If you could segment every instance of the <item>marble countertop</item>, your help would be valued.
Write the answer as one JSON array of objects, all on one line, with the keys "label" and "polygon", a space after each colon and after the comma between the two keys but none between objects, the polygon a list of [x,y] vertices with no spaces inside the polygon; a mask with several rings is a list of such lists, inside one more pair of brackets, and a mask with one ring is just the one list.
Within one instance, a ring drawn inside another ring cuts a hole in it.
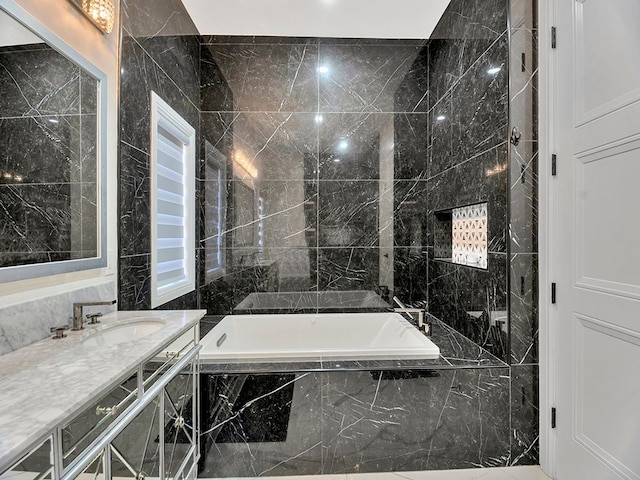
[{"label": "marble countertop", "polygon": [[[100,318],[101,323],[76,332],[67,331],[67,338],[56,340],[49,338],[0,356],[0,473],[11,466],[20,456],[33,447],[58,425],[70,419],[90,402],[97,395],[110,388],[138,364],[148,360],[179,336],[198,323],[205,313],[205,310],[113,312]],[[82,342],[96,330],[142,318],[161,320],[167,322],[161,329],[135,341],[108,345],[86,345]]]}]

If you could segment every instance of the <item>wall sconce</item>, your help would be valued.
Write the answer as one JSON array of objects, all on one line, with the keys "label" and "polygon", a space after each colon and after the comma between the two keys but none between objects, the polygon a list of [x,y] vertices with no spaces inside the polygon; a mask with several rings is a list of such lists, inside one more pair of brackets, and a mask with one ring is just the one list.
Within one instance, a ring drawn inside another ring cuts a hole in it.
[{"label": "wall sconce", "polygon": [[92,21],[93,24],[106,34],[110,34],[113,29],[115,18],[115,11],[114,0],[70,0],[73,5]]}]

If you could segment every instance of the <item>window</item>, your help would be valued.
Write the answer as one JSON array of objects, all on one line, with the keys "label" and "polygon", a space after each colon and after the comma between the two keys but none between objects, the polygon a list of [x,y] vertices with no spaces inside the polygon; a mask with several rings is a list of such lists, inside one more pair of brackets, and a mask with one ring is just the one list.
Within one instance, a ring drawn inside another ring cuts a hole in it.
[{"label": "window", "polygon": [[205,141],[205,180],[204,185],[205,217],[204,221],[205,233],[205,240],[204,244],[205,250],[205,276],[207,283],[224,275],[225,271],[223,244],[223,238],[226,219],[226,199],[227,195],[226,182],[226,157],[207,141]]},{"label": "window", "polygon": [[176,112],[154,92],[152,92],[151,133],[151,306],[154,308],[195,289],[195,130]]}]

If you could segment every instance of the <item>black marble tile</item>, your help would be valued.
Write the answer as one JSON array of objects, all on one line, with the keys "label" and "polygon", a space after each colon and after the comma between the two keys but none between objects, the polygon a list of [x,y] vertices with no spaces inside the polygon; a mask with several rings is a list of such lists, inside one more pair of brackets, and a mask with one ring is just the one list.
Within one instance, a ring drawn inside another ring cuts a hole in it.
[{"label": "black marble tile", "polygon": [[380,114],[322,113],[317,115],[319,126],[319,176],[320,180],[343,179],[353,179],[360,180],[380,178],[381,164],[393,161],[393,150],[388,146],[393,145],[394,137],[393,114]]},{"label": "black marble tile", "polygon": [[[420,54],[421,48],[417,46],[359,45],[330,45],[320,44],[318,66],[319,98],[319,108],[321,112],[394,112],[395,92],[406,76],[420,77],[424,72],[424,67],[421,62],[415,62]],[[422,82],[422,90],[426,93],[426,82]]]},{"label": "black marble tile", "polygon": [[199,127],[199,111],[174,83],[158,66],[153,60],[139,45],[136,41],[124,36],[122,47],[121,76],[120,140],[125,142],[145,152],[149,152],[150,131],[151,91],[155,92],[192,126],[198,131]]},{"label": "black marble tile", "polygon": [[[261,213],[256,210],[254,216],[258,233],[262,232],[261,241],[264,248],[282,247],[289,247],[293,248],[305,246],[316,247],[317,211],[316,204],[318,200],[317,189],[317,183],[313,182],[273,181],[260,181],[255,184],[255,196],[256,204],[254,208],[262,208]],[[234,219],[232,237],[236,230],[244,228],[234,213],[237,208],[243,208],[237,203],[242,201],[242,196],[235,197],[229,209],[229,213]]]},{"label": "black marble tile", "polygon": [[0,252],[27,254],[35,253],[35,258],[41,258],[43,253],[65,252],[67,256],[71,249],[71,193],[69,184],[30,184],[28,185],[0,185],[0,244]]},{"label": "black marble tile", "polygon": [[511,288],[510,297],[511,317],[510,315],[511,359],[512,364],[538,363],[538,336],[539,332],[538,321],[538,254],[512,254],[510,262]]},{"label": "black marble tile", "polygon": [[263,476],[317,474],[321,473],[321,375],[314,373],[266,375],[221,375],[204,377],[210,394],[209,408],[203,414],[206,420],[203,441],[207,444],[201,475],[218,477],[235,476]]},{"label": "black marble tile", "polygon": [[[488,50],[461,78],[453,88],[451,95],[451,136],[452,154],[457,157],[458,163],[501,144],[507,140],[508,116],[508,51],[507,36],[505,35]],[[496,73],[490,73],[495,68],[502,68]]]},{"label": "black marble tile", "polygon": [[424,46],[420,51],[409,71],[396,90],[395,94],[394,109],[395,112],[427,112],[429,108],[428,69],[429,60],[428,51],[428,47]]},{"label": "black marble tile", "polygon": [[393,248],[393,268],[394,278],[393,293],[406,305],[425,305],[428,297],[428,266],[427,257],[422,248]]},{"label": "black marble tile", "polygon": [[318,253],[318,285],[320,290],[375,290],[379,282],[380,260],[380,248],[343,248],[319,248]]},{"label": "black marble tile", "polygon": [[[508,368],[448,371],[419,370],[398,372],[377,371],[369,372],[330,372],[324,374],[323,395],[323,474],[346,473],[389,472],[506,465],[509,454],[509,418],[503,414],[509,407],[509,379]],[[459,422],[460,417],[464,417],[466,422]]]},{"label": "black marble tile", "polygon": [[134,38],[140,45],[158,65],[163,72],[169,77],[192,103],[199,108],[200,104],[200,47],[199,38],[195,35],[184,34],[180,35],[141,37]]},{"label": "black marble tile", "polygon": [[435,28],[431,38],[453,38],[457,39],[466,38],[495,39],[507,29],[507,2],[503,0],[453,0],[449,5]]},{"label": "black marble tile", "polygon": [[151,277],[150,254],[142,254],[144,255],[126,256],[121,256],[119,260],[119,296],[118,301],[119,309],[124,310],[145,310],[151,308],[151,293],[150,289]]},{"label": "black marble tile", "polygon": [[30,117],[6,119],[0,119],[0,184],[53,183],[62,183],[80,180],[80,116],[65,116],[63,117]]},{"label": "black marble tile", "polygon": [[428,160],[429,118],[428,114],[418,114],[398,113],[394,115],[394,177],[396,180],[401,179],[426,179],[428,175]]},{"label": "black marble tile", "polygon": [[429,51],[429,85],[433,104],[437,103],[468,71],[477,60],[481,56],[506,32],[507,27],[506,4],[504,0],[492,0],[483,2],[463,0],[456,0],[450,4],[432,35],[428,45]]},{"label": "black marble tile", "polygon": [[99,235],[98,212],[97,185],[94,183],[82,183],[81,188],[82,195],[81,202],[81,211],[80,220],[82,257],[85,258],[95,256],[99,245]]},{"label": "black marble tile", "polygon": [[428,219],[427,201],[428,181],[396,181],[393,185],[394,200],[393,225],[394,245],[405,247],[422,247],[427,245]]},{"label": "black marble tile", "polygon": [[232,174],[232,166],[234,142],[234,119],[239,115],[234,113],[212,112],[201,112],[201,124],[202,148],[201,157],[202,161],[199,178],[203,178],[204,161],[206,157],[207,142],[211,148],[212,146],[225,157],[228,165],[227,172],[227,178],[230,179]]},{"label": "black marble tile", "polygon": [[428,313],[426,320],[430,325],[432,341],[439,347],[442,360],[454,368],[479,367],[507,367],[506,363],[479,345],[463,335],[442,321]]},{"label": "black marble tile", "polygon": [[8,252],[0,252],[0,267],[8,266],[31,265],[29,264],[45,263],[68,260],[72,259],[71,252],[67,251],[62,252],[22,252],[18,253]]},{"label": "black marble tile", "polygon": [[126,0],[122,2],[121,16],[125,36],[142,37],[154,37],[184,35],[199,35],[197,30],[185,8],[180,0]]},{"label": "black marble tile", "polygon": [[67,58],[51,48],[44,49],[37,46],[33,49],[10,52],[0,50],[0,100],[2,116],[9,117],[72,114],[80,113],[80,68]]},{"label": "black marble tile", "polygon": [[97,101],[99,88],[101,88],[100,84],[97,79],[88,73],[81,69],[80,72],[80,114],[97,114],[98,109],[98,105]]},{"label": "black marble tile", "polygon": [[84,114],[79,117],[80,125],[80,178],[82,182],[97,182],[97,174],[99,158],[98,143],[96,139],[98,138],[98,126],[97,119],[95,114]]},{"label": "black marble tile", "polygon": [[209,50],[208,45],[201,45],[200,56],[200,76],[201,80],[200,101],[200,108],[204,111],[211,111],[228,112],[233,111],[234,106],[233,99],[233,94],[225,78]]},{"label": "black marble tile", "polygon": [[539,369],[538,365],[518,365],[511,367],[511,429],[512,427],[510,465],[538,465],[540,461],[539,442]]},{"label": "black marble tile", "polygon": [[[316,45],[294,44],[266,44],[216,45],[210,44],[207,48],[224,77],[233,94],[234,110],[239,111],[270,112],[316,112],[318,107],[317,74],[318,51]],[[206,104],[202,109],[209,110]]]},{"label": "black marble tile", "polygon": [[459,155],[458,144],[454,145],[454,137],[453,133],[455,128],[453,110],[452,95],[449,93],[441,99],[430,113],[427,120],[429,124],[429,133],[428,152],[429,156],[428,175],[432,177],[441,173],[451,168],[462,161]]},{"label": "black marble tile", "polygon": [[510,145],[510,170],[509,174],[510,184],[510,247],[512,253],[537,253],[538,247],[538,148],[537,142],[522,142],[517,146]]},{"label": "black marble tile", "polygon": [[[280,292],[313,291],[317,289],[317,249],[313,248],[292,247],[266,248],[260,252],[256,249],[236,249],[223,251],[224,273],[216,279],[204,280],[203,286],[200,290],[201,308],[207,309],[209,314],[228,314],[251,293],[260,292]],[[207,249],[200,252],[201,257],[207,254]]]},{"label": "black marble tile", "polygon": [[[257,180],[290,180],[299,182],[304,179],[315,180],[315,176],[311,173],[317,165],[318,134],[314,114],[294,113],[241,113],[234,116],[230,127],[233,131],[233,148],[232,159],[238,164],[249,164],[255,167]],[[235,171],[245,177],[247,172],[240,168]],[[217,142],[210,142],[215,146]],[[205,115],[211,119],[210,114]]]},{"label": "black marble tile", "polygon": [[335,247],[356,246],[367,247],[378,246],[380,234],[379,229],[379,181],[321,181],[318,188],[319,200],[318,217],[319,247]]},{"label": "black marble tile", "polygon": [[430,259],[428,267],[429,273],[428,291],[429,295],[428,306],[429,312],[505,362],[509,358],[508,338],[509,324],[507,314],[507,258],[505,254],[488,254],[488,270],[463,266]]},{"label": "black marble tile", "polygon": [[151,232],[150,219],[151,215],[150,194],[150,160],[148,155],[122,142],[120,148],[120,208],[119,231],[119,247],[121,256],[128,256],[144,254],[151,254]]}]

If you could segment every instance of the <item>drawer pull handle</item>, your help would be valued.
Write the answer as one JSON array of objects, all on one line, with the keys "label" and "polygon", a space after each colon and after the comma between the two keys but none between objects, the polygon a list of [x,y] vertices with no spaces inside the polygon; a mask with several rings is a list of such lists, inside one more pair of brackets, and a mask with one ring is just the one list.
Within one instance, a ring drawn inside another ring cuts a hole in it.
[{"label": "drawer pull handle", "polygon": [[97,416],[104,415],[115,415],[117,411],[117,406],[113,405],[115,406],[109,407],[103,407],[97,406],[96,409],[96,414]]},{"label": "drawer pull handle", "polygon": [[218,347],[220,347],[226,339],[227,337],[226,333],[222,333],[224,334],[217,340],[216,345]]}]

